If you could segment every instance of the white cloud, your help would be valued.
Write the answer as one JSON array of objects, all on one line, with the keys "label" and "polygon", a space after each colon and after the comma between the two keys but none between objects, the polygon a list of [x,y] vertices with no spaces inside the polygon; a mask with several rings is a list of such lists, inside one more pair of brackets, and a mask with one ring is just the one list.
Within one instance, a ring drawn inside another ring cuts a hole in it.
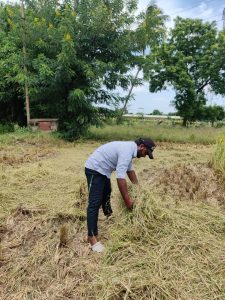
[{"label": "white cloud", "polygon": [[[166,22],[168,27],[173,27],[174,23],[174,21],[173,21],[178,15],[184,18],[200,18],[204,20],[209,21],[217,20],[222,18],[222,14],[223,6],[217,5],[216,6],[214,2],[211,2],[203,1],[198,4],[193,4],[182,1],[174,0],[169,1],[161,0],[156,0],[156,4],[162,9],[164,13],[170,17],[170,21]],[[138,5],[138,11],[145,10],[150,1],[146,0],[139,0]],[[218,23],[218,28],[220,29],[222,28],[221,23]]]},{"label": "white cloud", "polygon": [[214,12],[214,8],[205,2],[201,2],[198,6],[191,8],[193,9],[188,9],[187,11],[183,11],[181,14],[182,17],[201,18],[202,19],[208,18],[207,19],[213,16]]}]

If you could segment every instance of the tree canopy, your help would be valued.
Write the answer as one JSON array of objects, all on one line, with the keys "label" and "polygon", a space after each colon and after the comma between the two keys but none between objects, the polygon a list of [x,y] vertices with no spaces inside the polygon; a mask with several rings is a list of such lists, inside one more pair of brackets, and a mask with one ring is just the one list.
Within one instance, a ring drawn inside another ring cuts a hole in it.
[{"label": "tree canopy", "polygon": [[187,121],[191,121],[197,118],[196,113],[202,105],[206,105],[206,89],[210,87],[213,92],[224,94],[225,79],[224,75],[225,69],[224,52],[225,54],[224,36],[224,32],[217,34],[215,23],[205,23],[201,20],[195,19],[183,19],[179,17],[175,20],[175,27],[172,29],[168,38],[164,43],[154,51],[154,55],[149,56],[145,71],[145,78],[149,80],[151,92],[157,92],[171,85],[175,89],[176,95],[174,101],[174,105],[180,116],[182,116],[185,125]]},{"label": "tree canopy", "polygon": [[[118,87],[127,88],[133,77],[127,75],[128,71],[136,65],[136,57],[133,52],[132,34],[133,30],[131,26],[135,20],[134,11],[136,7],[136,0],[113,0],[109,1],[95,0],[81,0],[76,2],[76,11],[74,5],[74,1],[64,1],[59,4],[57,0],[47,1],[33,1],[25,1],[25,18],[22,19],[19,5],[1,5],[0,10],[1,25],[0,32],[0,64],[1,70],[0,89],[0,108],[3,113],[1,118],[24,125],[25,119],[24,104],[24,83],[28,82],[30,100],[31,116],[36,117],[54,117],[59,118],[60,128],[68,136],[77,137],[91,124],[98,122],[100,114],[95,104],[108,103],[121,100],[112,92]],[[24,58],[23,48],[25,43],[26,57]],[[26,65],[27,72],[23,69]]]}]

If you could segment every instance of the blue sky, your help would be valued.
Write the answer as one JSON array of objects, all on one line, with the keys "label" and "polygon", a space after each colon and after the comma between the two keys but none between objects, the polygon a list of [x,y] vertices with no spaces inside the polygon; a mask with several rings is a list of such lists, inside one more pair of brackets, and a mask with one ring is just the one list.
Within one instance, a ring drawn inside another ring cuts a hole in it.
[{"label": "blue sky", "polygon": [[[225,6],[225,0],[207,0],[203,1],[193,0],[186,1],[182,0],[172,0],[168,1],[164,0],[157,0],[156,2],[159,7],[163,10],[166,15],[170,16],[170,20],[167,25],[171,27],[173,26],[173,19],[178,15],[185,18],[200,18],[206,21],[217,21],[218,29],[222,29],[223,24],[222,19],[222,13]],[[128,108],[129,112],[135,113],[139,112],[148,113],[152,112],[155,109],[159,109],[161,112],[166,113],[174,111],[174,107],[170,104],[175,95],[173,90],[169,89],[161,92],[155,93],[150,93],[148,89],[148,83],[138,87],[133,90],[134,100],[129,103]],[[217,96],[211,93],[208,93],[208,103],[221,105],[225,107],[225,97]],[[139,0],[138,10],[145,10],[150,1],[147,0]]]}]

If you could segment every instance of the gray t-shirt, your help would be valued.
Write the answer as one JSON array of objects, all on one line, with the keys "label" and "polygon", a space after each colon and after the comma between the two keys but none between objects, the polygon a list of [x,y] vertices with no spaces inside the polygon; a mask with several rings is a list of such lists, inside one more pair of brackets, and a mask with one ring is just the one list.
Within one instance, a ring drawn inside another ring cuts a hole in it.
[{"label": "gray t-shirt", "polygon": [[96,171],[110,178],[113,171],[116,171],[116,177],[124,179],[127,171],[133,170],[132,163],[132,159],[137,156],[137,146],[135,142],[131,141],[126,142],[120,141],[113,141],[115,142],[110,142],[101,146],[94,151],[89,157],[85,164],[85,167]]}]

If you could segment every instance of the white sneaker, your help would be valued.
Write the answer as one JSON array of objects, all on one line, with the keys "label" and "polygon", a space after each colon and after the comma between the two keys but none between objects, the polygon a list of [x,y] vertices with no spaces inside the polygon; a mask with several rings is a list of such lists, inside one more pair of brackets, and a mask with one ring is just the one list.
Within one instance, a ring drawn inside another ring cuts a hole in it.
[{"label": "white sneaker", "polygon": [[104,251],[105,248],[103,244],[100,243],[102,242],[99,242],[95,243],[95,244],[91,246],[92,251],[100,253]]}]

